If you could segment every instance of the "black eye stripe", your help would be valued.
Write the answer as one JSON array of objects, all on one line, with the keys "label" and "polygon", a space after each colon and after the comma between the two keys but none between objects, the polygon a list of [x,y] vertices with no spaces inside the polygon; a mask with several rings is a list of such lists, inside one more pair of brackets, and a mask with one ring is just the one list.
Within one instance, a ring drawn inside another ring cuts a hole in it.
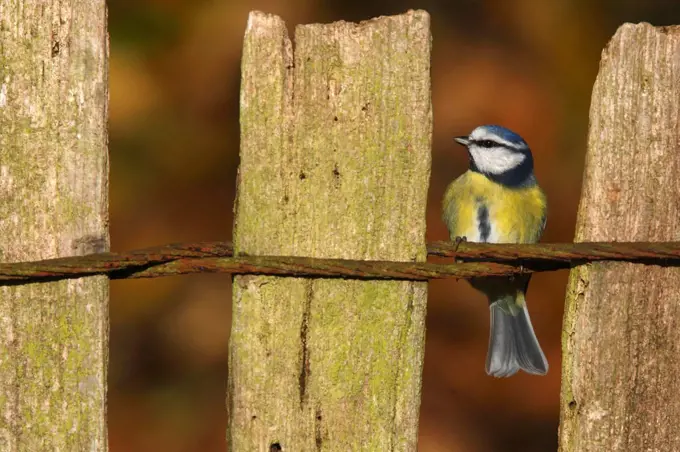
[{"label": "black eye stripe", "polygon": [[471,140],[470,144],[476,146],[480,148],[488,149],[493,148],[501,148],[506,149],[512,152],[519,153],[525,153],[529,149],[525,147],[517,147],[502,143],[489,139],[485,139],[483,140]]},{"label": "black eye stripe", "polygon": [[473,140],[471,143],[483,148],[502,147],[509,147],[505,145],[494,141],[489,139],[484,139],[486,140]]}]

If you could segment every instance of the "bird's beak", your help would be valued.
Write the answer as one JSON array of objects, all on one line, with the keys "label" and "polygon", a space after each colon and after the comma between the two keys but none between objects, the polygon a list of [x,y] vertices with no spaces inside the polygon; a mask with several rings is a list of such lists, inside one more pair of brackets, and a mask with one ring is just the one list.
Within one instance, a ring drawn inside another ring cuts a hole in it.
[{"label": "bird's beak", "polygon": [[458,143],[464,146],[468,146],[470,142],[469,138],[465,136],[458,136],[460,137],[455,137],[454,140]]}]

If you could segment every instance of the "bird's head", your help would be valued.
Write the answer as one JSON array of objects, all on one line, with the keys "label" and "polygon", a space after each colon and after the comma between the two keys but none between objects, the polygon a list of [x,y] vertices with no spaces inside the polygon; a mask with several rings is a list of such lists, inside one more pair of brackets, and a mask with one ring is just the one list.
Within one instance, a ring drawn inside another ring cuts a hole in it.
[{"label": "bird's head", "polygon": [[480,173],[497,182],[512,186],[522,185],[533,179],[533,158],[528,145],[518,134],[506,128],[495,125],[485,125],[475,128],[468,136],[456,137],[455,142],[467,147],[470,159],[470,169]]}]

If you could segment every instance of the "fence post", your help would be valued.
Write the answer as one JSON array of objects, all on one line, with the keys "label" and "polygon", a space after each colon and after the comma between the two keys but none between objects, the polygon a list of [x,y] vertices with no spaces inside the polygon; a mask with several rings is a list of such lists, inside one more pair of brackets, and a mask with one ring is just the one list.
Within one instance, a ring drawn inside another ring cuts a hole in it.
[{"label": "fence post", "polygon": [[[257,12],[250,13],[245,36],[242,65],[241,112],[241,153],[233,246],[238,254],[288,255],[378,260],[425,261],[425,213],[431,158],[430,42],[429,17],[425,11],[411,11],[403,15],[385,17],[358,24],[344,22],[296,27],[294,51],[281,18]],[[427,284],[402,281],[369,281],[242,276],[234,278],[228,393],[228,444],[232,451],[391,450],[416,450],[417,430],[424,345],[424,325]]]},{"label": "fence post", "polygon": [[[84,254],[108,249],[108,157],[107,153],[108,45],[105,0],[83,0],[59,2],[0,0],[0,261],[11,262]],[[106,406],[106,370],[108,354],[108,279],[101,276],[48,283],[0,287],[0,451],[82,450],[105,451],[107,447],[105,416]]]},{"label": "fence post", "polygon": [[[571,272],[567,295],[563,336],[563,372],[561,404],[560,447],[561,452],[669,450],[680,450],[680,397],[680,268],[622,263],[598,263],[579,267]],[[648,24],[624,24],[617,32],[603,52],[600,70],[593,89],[587,157],[575,241],[679,241],[680,189],[678,174],[680,167],[680,27],[653,27]]]}]

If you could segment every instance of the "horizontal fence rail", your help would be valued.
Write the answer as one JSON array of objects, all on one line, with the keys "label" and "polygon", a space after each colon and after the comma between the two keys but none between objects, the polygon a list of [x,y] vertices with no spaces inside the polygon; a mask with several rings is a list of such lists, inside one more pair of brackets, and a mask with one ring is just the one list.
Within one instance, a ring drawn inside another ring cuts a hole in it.
[{"label": "horizontal fence rail", "polygon": [[202,242],[187,244],[174,244],[122,253],[101,253],[37,261],[0,264],[0,285],[16,285],[106,274],[111,279],[149,278],[196,273],[252,274],[301,277],[334,277],[360,279],[384,279],[423,280],[447,278],[466,278],[478,276],[499,276],[566,269],[588,263],[603,261],[621,261],[651,265],[680,266],[680,242],[607,242],[536,244],[503,244],[434,242],[427,245],[428,256],[453,258],[459,262],[453,263],[374,261],[277,256],[234,256],[231,242]]}]

